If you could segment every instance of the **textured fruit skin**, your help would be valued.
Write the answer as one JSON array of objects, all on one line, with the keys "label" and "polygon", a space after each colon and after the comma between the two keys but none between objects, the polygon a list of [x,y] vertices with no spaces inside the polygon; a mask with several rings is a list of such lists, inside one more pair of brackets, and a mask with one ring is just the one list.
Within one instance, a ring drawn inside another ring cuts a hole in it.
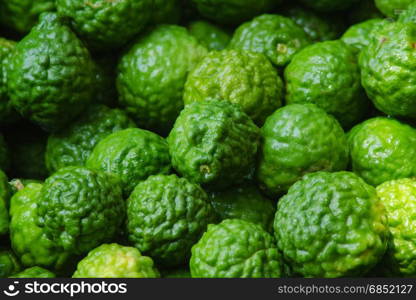
[{"label": "textured fruit skin", "polygon": [[189,259],[191,248],[198,240],[206,229],[207,225],[215,222],[215,214],[208,200],[208,196],[202,188],[184,178],[180,178],[175,175],[154,175],[137,185],[127,202],[127,229],[130,241],[143,253],[150,256],[160,265],[171,267],[185,265]]},{"label": "textured fruit skin", "polygon": [[38,218],[37,222],[49,239],[69,253],[82,254],[110,239],[117,233],[124,218],[125,206],[119,181],[110,174],[91,170],[83,167],[68,167],[60,170],[46,180],[40,193],[37,210]]},{"label": "textured fruit skin", "polygon": [[368,46],[370,40],[372,35],[373,30],[376,30],[386,24],[386,20],[379,18],[373,18],[375,19],[370,19],[357,24],[352,25],[343,35],[341,39],[344,43],[350,46],[355,53],[359,53],[364,47]]},{"label": "textured fruit skin", "polygon": [[340,41],[326,41],[309,46],[296,54],[284,72],[286,84],[286,100],[287,104],[298,103],[314,103],[329,113],[335,116],[345,129],[354,125],[362,119],[367,111],[368,101],[362,88],[360,82],[360,73],[356,57],[346,44]]},{"label": "textured fruit skin", "polygon": [[99,105],[90,108],[82,117],[73,122],[65,128],[49,136],[45,156],[47,168],[52,173],[66,166],[83,166],[97,144],[103,139],[112,133],[128,128],[136,127],[134,123],[125,112],[119,109],[111,109],[103,105]]},{"label": "textured fruit skin", "polygon": [[263,141],[257,168],[257,178],[264,190],[271,195],[276,196],[286,192],[291,185],[301,178],[304,174],[317,171],[338,171],[345,170],[348,164],[348,145],[346,136],[340,124],[323,110],[312,104],[292,104],[279,109],[267,119],[261,131]]},{"label": "textured fruit skin", "polygon": [[190,269],[193,278],[279,278],[282,274],[282,269],[281,257],[277,249],[273,237],[258,225],[243,220],[235,219],[228,219],[217,225],[209,225],[207,230],[197,244],[192,247],[192,256],[190,262]]},{"label": "textured fruit skin", "polygon": [[312,41],[316,42],[329,40],[333,40],[337,38],[339,34],[337,26],[336,26],[325,17],[318,14],[313,11],[304,8],[300,6],[292,6],[283,11],[283,14],[291,19],[299,26],[303,29]]},{"label": "textured fruit skin", "polygon": [[291,60],[294,54],[311,43],[309,38],[305,31],[292,20],[286,17],[278,15],[265,14],[257,17],[250,21],[243,24],[237,28],[229,44],[229,48],[234,49],[239,49],[264,54],[275,66],[282,67],[286,66]]},{"label": "textured fruit skin", "polygon": [[211,51],[216,50],[220,51],[226,48],[231,38],[230,34],[221,28],[215,25],[205,21],[193,21],[188,27],[190,34],[194,36],[199,42],[202,45]]},{"label": "textured fruit skin", "polygon": [[382,117],[376,117],[368,120],[354,127],[348,135],[348,139],[352,166],[352,170],[370,184],[376,186],[386,181],[402,178],[416,176],[416,151],[413,145],[416,143],[416,130],[408,125],[400,123],[399,121]]},{"label": "textured fruit skin", "polygon": [[193,182],[217,188],[230,186],[240,180],[251,171],[259,145],[259,129],[245,113],[238,106],[226,101],[219,101],[214,100],[208,101],[196,102],[186,106],[178,118],[168,138],[169,150],[172,160],[172,164],[176,171]]},{"label": "textured fruit skin", "polygon": [[400,14],[397,21],[403,23],[416,23],[416,2],[412,1],[412,3],[402,12]]},{"label": "textured fruit skin", "polygon": [[[325,12],[336,11],[343,10],[349,7],[353,4],[359,0],[301,0],[302,3],[309,7],[318,11]],[[386,0],[389,1],[391,0]]]},{"label": "textured fruit skin", "polygon": [[42,187],[42,184],[34,183],[30,183],[11,197],[10,208],[10,237],[13,250],[19,258],[23,266],[30,267],[34,266],[49,267],[55,269],[59,269],[66,261],[69,255],[62,249],[56,245],[48,238],[37,224],[37,208]]},{"label": "textured fruit skin", "polygon": [[14,275],[9,277],[10,278],[54,278],[57,276],[56,275],[48,270],[45,269],[37,266],[29,268],[28,268]]},{"label": "textured fruit skin", "polygon": [[1,250],[0,253],[0,278],[5,278],[15,273],[20,271],[20,265],[17,259],[11,250]]},{"label": "textured fruit skin", "polygon": [[267,0],[190,0],[196,7],[201,15],[206,18],[215,22],[228,25],[237,25],[243,22],[251,19],[257,15],[264,13],[268,11],[281,1]]},{"label": "textured fruit skin", "polygon": [[344,171],[335,173],[319,172],[306,175],[289,189],[288,194],[279,200],[274,223],[275,235],[279,249],[283,254],[284,259],[295,274],[307,277],[345,277],[362,276],[374,266],[382,257],[386,249],[388,240],[388,229],[384,206],[377,196],[375,189],[353,173]]},{"label": "textured fruit skin", "polygon": [[117,86],[120,97],[120,102],[135,119],[141,128],[150,129],[164,133],[170,130],[176,118],[183,107],[183,90],[188,73],[208,51],[184,28],[176,25],[160,25],[138,40],[122,57],[118,66]]},{"label": "textured fruit skin", "polygon": [[9,59],[9,63],[7,67],[7,80],[8,90],[12,105],[22,115],[49,131],[55,130],[67,123],[81,112],[92,98],[93,74],[93,63],[87,50],[72,31],[53,13],[45,13],[40,16],[41,21],[25,38],[18,43]]},{"label": "textured fruit skin", "polygon": [[0,124],[7,124],[12,122],[16,120],[17,116],[15,111],[10,104],[9,97],[7,93],[6,71],[6,67],[8,63],[7,61],[10,54],[14,48],[16,44],[16,42],[2,38],[0,38]]},{"label": "textured fruit skin", "polygon": [[263,124],[265,118],[282,105],[283,91],[283,83],[277,72],[269,61],[261,54],[253,53],[240,50],[224,50],[219,52],[215,51],[210,53],[202,60],[188,76],[185,87],[184,99],[185,105],[198,101],[213,100],[225,100],[237,104],[258,124]]},{"label": "textured fruit skin", "polygon": [[272,232],[272,228],[275,212],[275,206],[271,200],[262,195],[259,189],[254,184],[246,183],[239,186],[230,188],[224,191],[210,193],[210,201],[215,211],[221,220],[230,219],[240,219],[260,225],[265,230],[268,232]]},{"label": "textured fruit skin", "polygon": [[112,49],[120,47],[142,30],[150,19],[153,0],[135,0],[113,1],[91,0],[87,1],[83,0],[56,0],[57,9],[60,14],[71,19],[71,26],[92,48],[101,50],[106,49]]},{"label": "textured fruit skin", "polygon": [[416,39],[416,24],[412,23],[400,23],[396,22],[387,24],[379,29],[373,36],[366,48],[361,51],[359,62],[362,76],[362,84],[370,98],[377,108],[388,115],[410,117],[416,118],[416,102],[413,96],[415,94],[416,76],[415,77],[416,61],[414,58],[414,48],[413,43]]},{"label": "textured fruit skin", "polygon": [[0,170],[8,170],[10,165],[10,157],[9,148],[2,134],[0,132]]},{"label": "textured fruit skin", "polygon": [[388,17],[392,18],[397,19],[401,12],[407,8],[408,6],[414,2],[414,0],[375,0],[375,3],[377,7],[382,13]]},{"label": "textured fruit skin", "polygon": [[86,165],[90,168],[112,173],[120,178],[125,195],[128,196],[138,183],[151,175],[169,173],[171,168],[169,152],[167,142],[163,138],[152,132],[146,130],[135,128],[130,128],[110,134],[96,145],[87,161]]},{"label": "textured fruit skin", "polygon": [[391,271],[396,275],[409,277],[416,275],[416,202],[416,182],[415,178],[404,178],[383,183],[377,187],[377,192],[378,196],[383,203],[386,209],[388,218],[388,224],[391,235],[390,244],[387,253],[387,259]]},{"label": "textured fruit skin", "polygon": [[174,24],[178,23],[181,17],[181,13],[182,9],[181,4],[181,0],[153,0],[153,7],[152,12],[151,23],[156,24]]},{"label": "textured fruit skin", "polygon": [[156,278],[160,277],[159,273],[154,266],[153,261],[150,257],[144,256],[135,248],[131,247],[126,247],[114,243],[110,244],[104,244],[90,251],[87,256],[78,263],[77,269],[72,277],[75,278]]},{"label": "textured fruit skin", "polygon": [[47,138],[47,134],[39,128],[30,123],[18,123],[5,132],[7,134],[6,138],[9,149],[11,164],[9,173],[11,177],[20,178],[38,179],[41,180],[48,176],[45,161],[45,154]]},{"label": "textured fruit skin", "polygon": [[9,185],[7,176],[4,172],[0,170],[0,236],[5,234],[8,233],[9,229],[9,202],[11,194],[11,189]]},{"label": "textured fruit skin", "polygon": [[0,22],[6,26],[20,33],[25,33],[29,32],[32,27],[38,22],[39,15],[44,12],[53,11],[55,8],[55,0],[9,0],[5,1],[0,1]]}]

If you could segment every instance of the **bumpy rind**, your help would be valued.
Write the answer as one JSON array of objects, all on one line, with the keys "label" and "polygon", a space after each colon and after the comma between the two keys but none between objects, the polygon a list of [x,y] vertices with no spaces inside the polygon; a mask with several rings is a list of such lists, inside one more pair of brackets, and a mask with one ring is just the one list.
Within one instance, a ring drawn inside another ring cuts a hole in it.
[{"label": "bumpy rind", "polygon": [[401,123],[397,120],[381,117],[377,117],[368,120],[354,127],[348,135],[348,139],[350,151],[352,170],[370,184],[376,186],[386,181],[402,178],[411,177],[416,175],[416,151],[413,145],[416,143],[416,130],[409,125]]},{"label": "bumpy rind", "polygon": [[93,74],[93,63],[88,51],[74,33],[62,21],[55,13],[45,13],[41,15],[40,22],[25,38],[18,43],[8,60],[7,71],[7,84],[12,106],[22,115],[49,131],[57,130],[78,115],[88,104],[92,98]]},{"label": "bumpy rind", "polygon": [[45,155],[46,165],[50,173],[52,173],[64,167],[71,166],[83,166],[94,148],[100,141],[112,133],[128,128],[136,127],[134,123],[125,112],[119,109],[111,109],[103,105],[99,105],[91,108],[79,119],[72,123],[67,127],[49,136]]},{"label": "bumpy rind", "polygon": [[225,100],[239,105],[257,124],[261,125],[268,115],[269,115],[282,105],[283,97],[283,83],[277,72],[269,61],[261,54],[248,52],[241,50],[225,50],[217,52],[215,51],[207,55],[195,68],[188,77],[185,87],[184,99],[185,105],[198,101],[215,100]]},{"label": "bumpy rind", "polygon": [[387,247],[388,239],[387,219],[384,206],[377,196],[375,189],[353,173],[347,172],[330,173],[326,172],[317,172],[305,176],[290,188],[288,194],[279,200],[274,225],[275,235],[278,247],[282,253],[286,262],[294,274],[306,277],[343,277],[362,276],[378,263],[382,258]]},{"label": "bumpy rind", "polygon": [[71,19],[72,28],[92,47],[99,50],[116,48],[123,45],[142,30],[150,19],[152,12],[153,0],[135,0],[113,1],[89,0],[91,1],[79,0],[56,0],[56,6],[60,14]]},{"label": "bumpy rind", "polygon": [[112,244],[104,244],[90,251],[87,256],[79,262],[76,270],[72,277],[75,278],[156,278],[160,277],[158,270],[155,267],[151,258],[146,256],[142,256],[140,252],[135,248],[122,246],[114,243]]},{"label": "bumpy rind", "polygon": [[312,104],[292,104],[278,110],[268,118],[261,131],[263,143],[260,152],[257,170],[257,178],[264,190],[274,196],[287,192],[288,188],[305,174],[318,171],[338,171],[345,170],[348,164],[348,145],[346,135],[338,122],[323,110]]},{"label": "bumpy rind", "polygon": [[163,138],[152,132],[146,130],[135,128],[126,129],[110,134],[96,145],[87,161],[86,165],[90,168],[112,173],[120,178],[123,186],[124,193],[127,197],[139,182],[146,179],[151,175],[160,174],[166,174],[170,172],[171,168],[168,146],[167,142]]},{"label": "bumpy rind", "polygon": [[377,187],[377,193],[380,199],[386,208],[388,219],[389,230],[391,234],[390,244],[388,248],[386,261],[391,271],[397,276],[416,276],[416,180],[413,178],[407,178],[386,182]]},{"label": "bumpy rind", "polygon": [[37,211],[38,217],[37,222],[49,239],[69,253],[82,254],[114,237],[123,221],[125,212],[125,206],[119,181],[110,174],[92,170],[82,167],[68,167],[60,170],[47,179],[41,190]]},{"label": "bumpy rind", "polygon": [[368,96],[377,108],[388,115],[416,118],[416,99],[413,97],[416,91],[416,77],[415,73],[416,67],[416,61],[414,57],[416,34],[416,24],[412,23],[402,23],[397,22],[386,24],[377,30],[373,35],[368,45],[361,51],[359,62],[361,70],[362,80],[362,84],[366,91]]},{"label": "bumpy rind", "polygon": [[199,20],[201,21],[195,21],[189,24],[188,29],[191,35],[192,35],[204,46],[210,51],[215,50],[219,51],[226,48],[231,38],[230,34],[221,28],[215,25],[205,21]]},{"label": "bumpy rind", "polygon": [[14,251],[19,258],[23,266],[29,267],[36,266],[58,269],[63,266],[69,256],[63,249],[59,247],[46,236],[41,228],[37,224],[37,208],[40,197],[40,193],[42,188],[42,184],[34,183],[30,183],[14,195],[11,200],[10,209],[10,234],[11,244]]},{"label": "bumpy rind", "polygon": [[199,44],[196,38],[189,34],[186,28],[174,25],[159,25],[137,41],[122,57],[118,66],[117,88],[119,92],[121,105],[125,107],[127,111],[136,121],[140,127],[163,133],[169,132],[176,118],[183,107],[183,94],[185,82],[188,74],[207,52],[206,48]]},{"label": "bumpy rind", "polygon": [[282,274],[282,266],[281,257],[277,249],[273,237],[258,225],[243,220],[235,219],[228,219],[217,225],[209,225],[207,230],[197,244],[193,245],[190,263],[191,274],[193,278],[279,278]]},{"label": "bumpy rind", "polygon": [[409,8],[407,7],[415,1],[413,0],[375,0],[375,4],[378,9],[386,16],[395,19],[397,19],[402,12],[406,9]]},{"label": "bumpy rind", "polygon": [[238,106],[226,101],[218,101],[213,100],[192,103],[183,110],[177,120],[168,138],[169,148],[173,166],[179,173],[193,182],[217,188],[229,186],[240,181],[251,171],[259,145],[259,129],[245,113]]},{"label": "bumpy rind", "polygon": [[286,81],[286,101],[288,104],[297,103],[314,103],[329,113],[335,116],[345,128],[349,128],[357,123],[365,116],[369,103],[361,86],[360,79],[361,81],[360,72],[356,57],[349,47],[341,41],[327,41],[311,45],[297,53],[283,73]]},{"label": "bumpy rind", "polygon": [[184,178],[179,178],[175,175],[155,175],[138,184],[129,198],[127,204],[127,229],[130,241],[143,253],[150,256],[159,264],[167,267],[182,266],[189,260],[191,247],[195,244],[206,229],[207,225],[214,222],[214,212],[208,200],[207,194],[197,185],[191,183]]},{"label": "bumpy rind", "polygon": [[252,20],[241,25],[235,32],[229,44],[229,48],[234,49],[239,49],[264,54],[275,66],[282,67],[286,66],[297,52],[311,43],[311,41],[305,31],[291,19],[283,16],[277,15],[266,14],[257,17]]},{"label": "bumpy rind", "polygon": [[383,26],[387,21],[383,19],[379,18],[373,18],[375,19],[370,19],[357,24],[352,25],[343,35],[341,38],[342,41],[349,46],[350,46],[353,51],[358,54],[361,50],[367,46],[370,42],[373,30],[377,30],[378,28]]}]

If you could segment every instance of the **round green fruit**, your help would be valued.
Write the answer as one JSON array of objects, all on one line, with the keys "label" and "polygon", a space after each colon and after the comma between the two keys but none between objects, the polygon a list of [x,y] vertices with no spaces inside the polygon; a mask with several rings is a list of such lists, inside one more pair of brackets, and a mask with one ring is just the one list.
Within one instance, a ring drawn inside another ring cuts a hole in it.
[{"label": "round green fruit", "polygon": [[281,257],[277,249],[273,237],[260,226],[243,220],[235,219],[228,219],[217,225],[209,225],[207,230],[197,244],[192,247],[192,256],[190,262],[190,267],[192,278],[279,278],[282,274],[282,266]]},{"label": "round green fruit", "polygon": [[266,14],[257,17],[250,21],[243,24],[237,28],[229,44],[229,48],[234,49],[239,49],[264,54],[275,66],[282,67],[286,66],[297,52],[311,43],[307,33],[291,19],[283,16],[277,15]]},{"label": "round green fruit", "polygon": [[368,45],[371,39],[374,30],[377,30],[383,26],[387,22],[383,19],[378,18],[376,19],[370,19],[360,23],[352,25],[343,35],[341,39],[344,43],[351,47],[351,50],[358,54],[360,51]]},{"label": "round green fruit", "polygon": [[386,16],[395,19],[397,19],[402,12],[407,9],[409,5],[415,2],[414,0],[375,0],[375,3],[378,9]]},{"label": "round green fruit", "polygon": [[205,231],[208,224],[214,223],[215,215],[206,194],[198,185],[191,183],[186,178],[179,178],[175,175],[154,175],[137,185],[127,202],[127,228],[129,239],[140,251],[153,258],[158,264],[168,267],[180,266],[186,264],[191,254],[191,248],[198,240]]},{"label": "round green fruit", "polygon": [[205,21],[195,21],[190,23],[188,27],[190,34],[194,36],[199,42],[201,44],[209,50],[222,50],[226,48],[231,38],[230,34],[221,28],[215,25]]},{"label": "round green fruit", "polygon": [[286,192],[288,188],[305,174],[317,171],[340,171],[346,169],[348,162],[348,147],[346,135],[338,122],[323,110],[312,104],[292,104],[279,109],[267,119],[261,130],[263,141],[257,169],[257,177],[263,189],[269,194],[275,196]]},{"label": "round green fruit", "polygon": [[322,172],[316,172],[305,176],[291,187],[286,195],[279,200],[274,223],[275,236],[279,250],[283,253],[284,259],[294,274],[306,277],[347,277],[362,276],[378,263],[383,256],[387,247],[389,232],[388,234],[387,219],[384,206],[377,196],[375,188],[367,184],[355,174],[348,172],[338,172],[334,173]]},{"label": "round green fruit", "polygon": [[249,20],[257,15],[267,12],[280,2],[276,0],[191,0],[191,3],[196,6],[199,13],[204,17],[218,23],[229,25],[237,25],[245,21]]},{"label": "round green fruit", "polygon": [[247,114],[258,124],[262,124],[268,115],[269,115],[282,105],[283,97],[283,83],[277,72],[269,61],[261,54],[248,52],[241,50],[225,50],[210,52],[195,68],[189,75],[185,86],[184,101],[186,105],[194,102],[210,100],[225,100],[239,105],[243,110]]},{"label": "round green fruit", "polygon": [[307,47],[294,56],[293,60],[285,70],[284,75],[286,83],[286,100],[287,104],[298,103],[314,103],[329,113],[335,116],[346,129],[354,125],[364,117],[369,103],[361,86],[360,77],[360,71],[358,66],[356,57],[349,47],[341,41],[327,41],[325,42],[317,43]]},{"label": "round green fruit", "polygon": [[56,269],[60,269],[68,259],[69,255],[61,248],[49,239],[44,233],[42,229],[37,224],[37,209],[41,194],[42,184],[34,183],[30,183],[13,195],[10,202],[10,238],[12,247],[14,251],[19,258],[23,266],[30,267],[34,266],[49,267]]},{"label": "round green fruit", "polygon": [[244,176],[249,174],[254,163],[259,145],[259,129],[245,113],[238,106],[226,101],[212,101],[196,102],[185,107],[178,118],[168,138],[169,148],[173,167],[183,176],[193,182],[216,188],[224,188],[242,180]]},{"label": "round green fruit", "polygon": [[397,276],[406,276],[404,277],[416,276],[416,186],[416,182],[415,178],[404,178],[383,183],[377,187],[377,193],[380,199],[386,208],[388,219],[388,224],[391,235],[390,244],[385,258],[388,263],[390,270]]},{"label": "round green fruit", "polygon": [[135,128],[131,128],[112,133],[98,143],[92,152],[86,163],[87,166],[94,169],[112,173],[118,177],[122,183],[124,193],[127,197],[139,182],[146,179],[151,175],[162,174],[166,174],[170,172],[171,167],[168,146],[167,142],[163,138],[152,132],[146,130]]},{"label": "round green fruit", "polygon": [[38,124],[46,130],[52,131],[60,128],[80,114],[92,98],[93,74],[93,63],[87,49],[77,37],[63,22],[55,13],[43,13],[40,18],[40,23],[25,37],[18,43],[8,60],[7,71],[7,81],[8,91],[13,107],[26,118]]},{"label": "round green fruit", "polygon": [[412,3],[402,12],[401,12],[399,17],[397,21],[401,23],[416,23],[416,1],[412,1]]},{"label": "round green fruit", "polygon": [[230,188],[224,191],[216,192],[212,192],[210,195],[210,201],[216,213],[220,218],[221,220],[230,219],[239,219],[251,222],[259,225],[265,230],[272,233],[272,227],[275,211],[275,205],[270,199],[266,198],[254,184],[246,183],[239,186]]},{"label": "round green fruit", "polygon": [[133,0],[113,1],[91,0],[87,1],[83,0],[56,0],[56,5],[59,13],[71,20],[71,26],[92,48],[100,50],[117,48],[123,45],[141,31],[150,19],[152,11],[153,0]]},{"label": "round green fruit", "polygon": [[174,25],[160,25],[155,28],[135,42],[131,48],[122,56],[118,68],[117,86],[119,92],[121,105],[125,107],[128,113],[134,117],[140,127],[164,133],[169,132],[176,118],[183,107],[183,94],[185,82],[188,74],[208,51],[184,28]]},{"label": "round green fruit", "polygon": [[97,144],[106,137],[112,133],[128,128],[135,127],[134,122],[129,118],[125,112],[119,109],[111,109],[103,105],[99,105],[90,108],[85,114],[65,128],[49,136],[47,144],[45,157],[48,170],[52,173],[66,166],[83,166]]},{"label": "round green fruit", "polygon": [[416,150],[413,145],[416,143],[416,130],[408,125],[401,123],[397,120],[381,117],[376,117],[368,120],[354,127],[348,135],[349,144],[352,166],[352,170],[370,184],[376,186],[386,181],[402,178],[416,176]]},{"label": "round green fruit", "polygon": [[68,167],[60,170],[47,179],[41,190],[37,208],[38,218],[37,222],[49,239],[57,246],[72,254],[82,254],[113,238],[120,229],[125,213],[125,206],[119,181],[111,175],[103,172],[95,171],[82,167]]},{"label": "round green fruit", "polygon": [[159,273],[155,267],[151,258],[142,255],[136,248],[123,246],[114,243],[112,244],[104,244],[90,251],[86,257],[79,262],[76,270],[72,277],[75,278],[156,278],[160,277]]},{"label": "round green fruit", "polygon": [[388,23],[375,31],[368,45],[361,52],[359,61],[361,70],[362,80],[362,84],[366,91],[368,96],[373,102],[378,109],[388,115],[416,118],[416,99],[413,97],[416,92],[416,60],[414,56],[414,42],[416,39],[416,23],[396,23]]}]

